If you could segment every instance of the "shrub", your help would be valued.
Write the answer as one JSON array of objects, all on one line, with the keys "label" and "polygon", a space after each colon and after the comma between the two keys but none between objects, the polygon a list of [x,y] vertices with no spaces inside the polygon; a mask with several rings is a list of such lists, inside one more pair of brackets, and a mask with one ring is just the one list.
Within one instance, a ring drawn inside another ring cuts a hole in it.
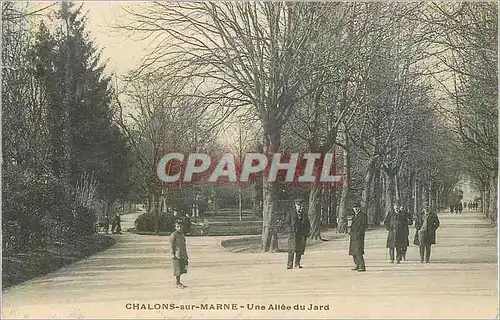
[{"label": "shrub", "polygon": [[[156,216],[152,213],[144,213],[137,217],[135,221],[135,230],[139,232],[156,232]],[[164,213],[159,216],[159,232],[172,232],[174,229],[174,220],[173,215]]]},{"label": "shrub", "polygon": [[36,180],[26,174],[9,173],[6,178],[3,196],[2,229],[3,249],[6,254],[17,252],[25,252],[52,242],[61,241],[81,235],[88,235],[92,233],[95,216],[93,211],[83,207],[77,206],[74,198],[71,194],[69,186],[54,178],[44,178]]}]

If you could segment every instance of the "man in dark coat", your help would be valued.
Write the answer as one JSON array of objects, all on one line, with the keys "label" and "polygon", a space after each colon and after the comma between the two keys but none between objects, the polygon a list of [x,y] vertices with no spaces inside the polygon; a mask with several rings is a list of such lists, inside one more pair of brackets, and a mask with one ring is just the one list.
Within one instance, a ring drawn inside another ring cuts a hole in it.
[{"label": "man in dark coat", "polygon": [[396,261],[398,264],[402,260],[406,253],[406,250],[409,244],[408,235],[409,237],[409,227],[413,222],[409,215],[400,204],[399,202],[395,202],[393,208],[388,212],[384,221],[384,225],[389,232],[388,233],[386,247],[389,248],[390,262],[394,264],[395,252],[396,250]]},{"label": "man in dark coat", "polygon": [[187,214],[181,219],[183,224],[182,229],[182,231],[186,236],[190,234],[191,228],[191,221],[190,216],[191,215]]},{"label": "man in dark coat", "polygon": [[364,245],[365,233],[368,226],[368,222],[367,215],[361,209],[359,203],[355,203],[353,206],[354,215],[351,226],[350,233],[350,238],[349,255],[352,255],[354,260],[355,266],[352,270],[357,270],[358,272],[362,272],[366,271],[365,262],[363,257],[364,253]]},{"label": "man in dark coat", "polygon": [[393,208],[388,211],[384,220],[384,227],[388,230],[388,234],[386,244],[386,246],[389,250],[390,262],[394,264],[395,254],[396,240],[396,236],[398,229],[398,224],[397,213],[399,209],[399,204],[395,203]]},{"label": "man in dark coat", "polygon": [[420,246],[420,251],[421,263],[424,263],[424,255],[425,257],[425,262],[429,264],[430,260],[431,250],[431,245],[436,243],[436,229],[440,227],[440,222],[437,215],[434,211],[429,210],[428,204],[424,203],[423,207],[423,211],[420,216],[416,221],[415,226],[417,231],[416,231],[414,243]]},{"label": "man in dark coat", "polygon": [[173,263],[173,271],[176,278],[176,287],[180,289],[186,288],[186,286],[180,282],[181,275],[187,273],[188,259],[186,244],[186,238],[182,231],[183,224],[181,220],[176,220],[174,224],[175,226],[175,231],[171,234],[169,239],[172,257]]},{"label": "man in dark coat", "polygon": [[399,213],[398,217],[401,228],[400,232],[397,236],[396,243],[396,251],[405,262],[406,260],[406,255],[409,244],[409,226],[413,224],[413,218],[409,211],[402,206],[400,206]]},{"label": "man in dark coat", "polygon": [[287,269],[292,269],[295,261],[295,268],[302,268],[301,263],[301,258],[305,251],[306,243],[310,230],[310,223],[304,208],[304,201],[301,199],[295,199],[294,206],[287,217],[286,222],[290,229],[288,240],[288,252]]}]

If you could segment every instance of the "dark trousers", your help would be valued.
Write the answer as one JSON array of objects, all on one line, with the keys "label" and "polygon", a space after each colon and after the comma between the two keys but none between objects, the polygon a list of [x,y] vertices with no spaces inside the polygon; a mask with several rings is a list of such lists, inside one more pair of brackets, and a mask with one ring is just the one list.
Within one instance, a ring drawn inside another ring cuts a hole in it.
[{"label": "dark trousers", "polygon": [[396,247],[396,259],[399,263],[399,261],[403,260],[403,255],[404,257],[405,253],[406,246],[404,247]]},{"label": "dark trousers", "polygon": [[427,262],[431,261],[430,260],[431,250],[431,244],[420,244],[420,252],[421,262],[423,262],[424,260],[424,254],[425,256],[425,261]]},{"label": "dark trousers", "polygon": [[393,247],[394,248],[389,248],[389,254],[391,263],[392,262],[394,262],[395,256],[394,258],[395,252],[395,248]]},{"label": "dark trousers", "polygon": [[357,269],[360,270],[365,270],[365,263],[364,259],[363,254],[354,254],[353,257],[353,259]]},{"label": "dark trousers", "polygon": [[393,262],[394,262],[395,258],[395,252],[396,254],[396,259],[398,262],[402,260],[406,252],[405,251],[406,247],[398,247],[394,248],[389,248],[390,261]]},{"label": "dark trousers", "polygon": [[406,255],[408,247],[409,246],[404,246],[402,249],[402,256],[405,261],[406,259]]},{"label": "dark trousers", "polygon": [[293,267],[294,259],[295,257],[295,267],[299,267],[300,265],[301,258],[302,254],[301,253],[297,253],[293,251],[289,251],[288,253],[287,268],[291,269]]}]

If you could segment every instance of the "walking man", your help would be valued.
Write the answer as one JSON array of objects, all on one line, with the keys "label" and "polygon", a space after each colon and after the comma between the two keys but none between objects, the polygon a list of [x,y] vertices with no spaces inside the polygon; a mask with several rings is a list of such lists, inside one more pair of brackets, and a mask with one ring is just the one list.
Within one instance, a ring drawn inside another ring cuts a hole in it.
[{"label": "walking man", "polygon": [[396,251],[400,250],[399,251],[401,256],[404,261],[406,261],[406,255],[409,244],[409,226],[413,224],[413,218],[409,211],[405,209],[402,205],[400,205],[398,217],[399,224],[401,225],[400,233],[397,235],[396,244]]},{"label": "walking man", "polygon": [[364,245],[365,233],[368,226],[368,222],[367,215],[361,210],[359,202],[353,205],[354,218],[353,216],[350,233],[350,238],[349,255],[352,255],[354,260],[355,266],[352,270],[355,270],[359,272],[363,272],[366,271],[365,263],[363,255],[364,255]]},{"label": "walking man", "polygon": [[420,216],[415,223],[416,231],[414,242],[415,244],[419,245],[421,262],[422,264],[424,261],[424,257],[426,264],[430,262],[431,249],[431,245],[436,243],[436,229],[440,227],[440,222],[437,215],[434,211],[430,211],[429,208],[428,203],[425,202],[423,205],[423,211]]},{"label": "walking man", "polygon": [[294,206],[288,216],[286,222],[290,227],[290,231],[288,241],[288,252],[287,269],[292,269],[295,264],[295,268],[302,268],[301,263],[301,258],[305,251],[306,243],[310,230],[310,223],[305,211],[303,199],[294,199]]},{"label": "walking man", "polygon": [[175,231],[170,235],[170,244],[173,263],[173,269],[174,275],[176,279],[176,287],[180,289],[186,288],[186,286],[181,283],[180,279],[182,274],[186,274],[188,265],[188,258],[186,244],[186,238],[182,231],[183,223],[179,220],[174,223],[175,227]]}]

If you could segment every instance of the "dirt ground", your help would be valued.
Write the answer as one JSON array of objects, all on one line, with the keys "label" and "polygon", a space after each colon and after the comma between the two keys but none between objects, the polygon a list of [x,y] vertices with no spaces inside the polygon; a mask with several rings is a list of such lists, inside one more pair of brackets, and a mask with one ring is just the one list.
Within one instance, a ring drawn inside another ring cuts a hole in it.
[{"label": "dirt ground", "polygon": [[[421,265],[417,247],[412,245],[408,250],[407,261],[400,264],[390,264],[385,246],[386,230],[380,229],[366,233],[366,273],[351,272],[352,260],[348,255],[348,238],[338,238],[308,247],[303,260],[304,269],[286,270],[286,253],[230,253],[219,244],[230,237],[188,237],[189,270],[182,280],[188,287],[184,290],[175,288],[168,251],[168,239],[164,237],[136,235],[132,234],[116,235],[117,243],[109,249],[47,275],[10,288],[3,292],[2,316],[8,318],[189,318],[385,318],[498,318],[498,298],[497,229],[484,220],[479,212],[465,212],[460,215],[440,214],[441,226],[437,232],[437,245],[433,246],[431,263]],[[411,226],[410,237],[415,233]],[[126,231],[126,216],[123,224]]]}]

